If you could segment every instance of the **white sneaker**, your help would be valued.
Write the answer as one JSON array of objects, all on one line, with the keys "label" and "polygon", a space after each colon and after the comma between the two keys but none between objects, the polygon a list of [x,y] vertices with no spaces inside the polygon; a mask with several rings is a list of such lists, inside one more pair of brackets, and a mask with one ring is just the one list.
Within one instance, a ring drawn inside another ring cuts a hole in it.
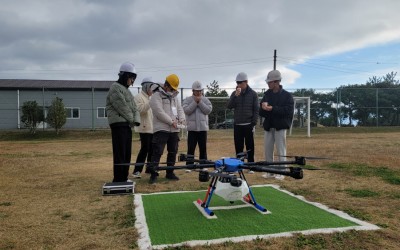
[{"label": "white sneaker", "polygon": [[189,169],[188,169],[184,172],[189,173],[192,171]]},{"label": "white sneaker", "polygon": [[284,175],[276,174],[275,177],[275,179],[280,180],[284,180],[285,176]]},{"label": "white sneaker", "polygon": [[126,182],[134,183],[133,182],[133,181],[129,179],[128,178]]},{"label": "white sneaker", "polygon": [[141,176],[140,172],[136,172],[132,174],[133,178],[140,179],[141,177]]},{"label": "white sneaker", "polygon": [[254,174],[254,171],[250,170],[247,172],[250,174]]},{"label": "white sneaker", "polygon": [[275,178],[275,174],[267,173],[266,173],[261,176],[268,179],[269,178]]}]

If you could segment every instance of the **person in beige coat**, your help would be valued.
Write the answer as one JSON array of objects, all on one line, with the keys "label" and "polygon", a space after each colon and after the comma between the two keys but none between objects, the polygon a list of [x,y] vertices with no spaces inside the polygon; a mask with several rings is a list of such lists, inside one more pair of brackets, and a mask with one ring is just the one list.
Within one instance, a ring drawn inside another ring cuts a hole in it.
[{"label": "person in beige coat", "polygon": [[[149,104],[149,101],[152,94],[152,86],[155,85],[151,77],[147,77],[142,80],[141,84],[142,88],[140,93],[134,96],[135,101],[137,109],[140,113],[140,118],[141,122],[140,126],[135,127],[135,132],[138,132],[140,137],[141,147],[139,152],[137,156],[135,166],[132,174],[134,178],[141,178],[141,174],[146,161],[151,162],[152,149],[153,127],[153,114]],[[146,173],[150,173],[147,169],[146,167]]]},{"label": "person in beige coat", "polygon": [[[174,166],[178,150],[180,125],[185,124],[185,115],[181,105],[177,97],[178,92],[179,80],[178,75],[173,74],[166,77],[164,85],[156,88],[150,100],[150,104],[153,114],[153,120],[152,163],[148,166],[151,173],[149,183],[154,184],[157,180],[158,175],[156,168],[159,163],[165,147],[167,147],[167,166]],[[170,180],[180,180],[174,173],[174,170],[166,170],[166,178]]]}]

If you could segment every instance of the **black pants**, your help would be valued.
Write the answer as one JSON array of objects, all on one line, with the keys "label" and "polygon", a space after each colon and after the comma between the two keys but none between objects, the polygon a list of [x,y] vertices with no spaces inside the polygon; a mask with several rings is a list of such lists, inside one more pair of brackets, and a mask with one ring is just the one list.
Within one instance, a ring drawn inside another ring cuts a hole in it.
[{"label": "black pants", "polygon": [[[129,169],[131,160],[132,140],[132,131],[130,126],[126,123],[125,125],[111,126],[112,137],[113,159],[113,173],[114,175],[113,182],[123,182],[127,181],[129,173]],[[116,164],[126,163],[126,165],[116,165]]]},{"label": "black pants", "polygon": [[[195,155],[195,150],[198,143],[199,149],[199,159],[202,160],[207,160],[207,144],[206,146],[207,140],[207,131],[188,131],[187,148],[187,154],[190,155]],[[190,161],[187,161],[186,164],[191,164],[194,162]]]},{"label": "black pants", "polygon": [[[179,136],[177,132],[175,133],[160,131],[153,134],[152,145],[152,155],[151,159],[152,163],[149,165],[150,169],[149,169],[152,174],[155,174],[155,167],[157,167],[163,153],[165,146],[167,146],[167,166],[175,166],[176,156],[178,151],[179,141]],[[173,170],[166,170],[167,174],[173,173]]]},{"label": "black pants", "polygon": [[147,162],[151,162],[152,148],[152,142],[153,134],[147,133],[139,133],[140,137],[141,147],[136,159],[136,162],[135,167],[133,173],[138,172],[142,172],[144,164],[147,158]]},{"label": "black pants", "polygon": [[248,162],[254,162],[254,143],[253,126],[249,124],[250,125],[234,125],[234,138],[235,148],[236,154],[244,152],[244,143],[246,146],[246,151],[248,151]]}]

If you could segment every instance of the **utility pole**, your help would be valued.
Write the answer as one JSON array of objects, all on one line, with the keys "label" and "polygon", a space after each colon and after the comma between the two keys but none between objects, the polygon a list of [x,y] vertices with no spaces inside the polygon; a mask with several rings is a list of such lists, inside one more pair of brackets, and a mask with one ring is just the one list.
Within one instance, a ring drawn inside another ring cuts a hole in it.
[{"label": "utility pole", "polygon": [[277,55],[276,57],[277,52],[278,51],[274,50],[274,59],[273,70],[276,70],[276,61]]}]

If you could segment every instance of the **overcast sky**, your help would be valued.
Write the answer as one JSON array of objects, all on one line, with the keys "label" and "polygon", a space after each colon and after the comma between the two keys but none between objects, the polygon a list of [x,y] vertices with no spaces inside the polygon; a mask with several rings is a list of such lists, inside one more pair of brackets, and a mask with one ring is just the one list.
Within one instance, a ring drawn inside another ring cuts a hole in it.
[{"label": "overcast sky", "polygon": [[152,76],[154,81],[163,82],[168,74],[175,73],[180,77],[182,87],[189,87],[196,79],[206,85],[215,80],[223,87],[233,87],[236,75],[242,71],[248,73],[250,86],[257,88],[267,87],[264,81],[269,70],[273,69],[273,53],[277,49],[277,67],[283,74],[283,86],[288,89],[303,88],[331,88],[349,84],[364,84],[371,76],[382,76],[392,71],[400,72],[400,1],[396,0],[304,0],[259,0],[255,1],[221,0],[137,0],[92,1],[74,0],[2,0],[0,8],[0,79],[116,80],[119,67],[125,60],[136,64],[138,74],[137,87],[144,77]]}]

